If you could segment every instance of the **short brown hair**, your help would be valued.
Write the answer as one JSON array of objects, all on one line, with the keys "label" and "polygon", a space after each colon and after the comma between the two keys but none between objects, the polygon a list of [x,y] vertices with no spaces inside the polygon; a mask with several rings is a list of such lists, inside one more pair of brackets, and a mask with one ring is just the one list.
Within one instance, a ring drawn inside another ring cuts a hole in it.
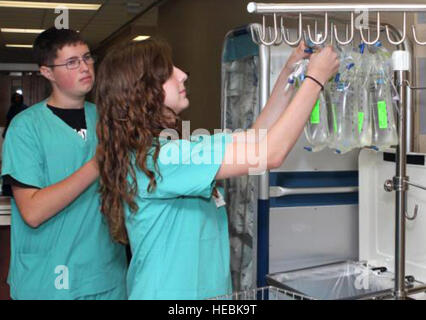
[{"label": "short brown hair", "polygon": [[52,27],[43,32],[38,36],[34,42],[33,48],[34,58],[36,62],[40,66],[52,64],[57,55],[58,50],[62,49],[65,45],[72,45],[80,43],[87,44],[76,31],[69,29],[59,29]]}]

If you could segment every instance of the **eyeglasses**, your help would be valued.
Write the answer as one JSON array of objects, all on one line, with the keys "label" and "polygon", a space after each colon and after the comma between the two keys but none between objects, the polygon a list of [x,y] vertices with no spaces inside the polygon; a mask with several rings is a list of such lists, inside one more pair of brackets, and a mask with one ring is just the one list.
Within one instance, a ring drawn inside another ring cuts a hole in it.
[{"label": "eyeglasses", "polygon": [[89,53],[80,58],[73,58],[69,59],[66,63],[62,64],[52,65],[47,65],[47,67],[51,67],[66,66],[67,69],[70,70],[79,68],[80,66],[81,61],[84,61],[86,65],[91,65],[95,63],[97,58]]}]

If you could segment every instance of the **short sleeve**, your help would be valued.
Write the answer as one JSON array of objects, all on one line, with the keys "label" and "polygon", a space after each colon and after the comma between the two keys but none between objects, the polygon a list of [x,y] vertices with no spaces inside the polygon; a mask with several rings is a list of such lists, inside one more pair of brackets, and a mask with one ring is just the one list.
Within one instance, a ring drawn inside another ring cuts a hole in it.
[{"label": "short sleeve", "polygon": [[[43,173],[43,164],[41,155],[38,147],[39,145],[34,134],[28,125],[23,121],[12,121],[11,125],[8,130],[2,149],[2,176],[9,175],[16,180],[24,184],[33,186],[39,188],[45,187],[45,181]],[[21,118],[18,120],[25,120]]]},{"label": "short sleeve", "polygon": [[215,186],[215,177],[222,164],[227,144],[232,142],[232,136],[224,133],[219,133],[221,134],[193,136],[190,141],[186,140],[176,140],[170,141],[162,145],[157,162],[158,167],[161,177],[157,177],[157,187],[150,197],[165,198],[184,196],[199,196],[207,198],[211,197],[213,187]]}]

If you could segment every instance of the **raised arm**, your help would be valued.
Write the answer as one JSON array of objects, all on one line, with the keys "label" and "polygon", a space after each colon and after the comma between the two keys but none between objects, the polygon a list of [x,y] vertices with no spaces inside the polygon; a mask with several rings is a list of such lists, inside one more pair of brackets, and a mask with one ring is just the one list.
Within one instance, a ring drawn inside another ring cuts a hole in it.
[{"label": "raised arm", "polygon": [[[309,116],[321,89],[319,85],[307,77],[288,106],[282,113],[277,120],[266,133],[263,137],[260,130],[256,129],[254,133],[255,139],[248,138],[248,132],[240,133],[234,135],[234,141],[227,146],[222,164],[216,176],[216,179],[222,179],[266,170],[279,167],[285,159],[297,140]],[[331,47],[326,47],[318,53],[312,55],[308,69],[307,74],[315,78],[323,84],[338,70],[339,64],[337,55]]]},{"label": "raised arm", "polygon": [[294,88],[290,86],[290,90],[285,91],[286,86],[294,64],[302,59],[309,58],[311,54],[304,51],[307,48],[303,41],[293,51],[283,68],[275,84],[270,97],[252,127],[254,129],[270,129],[288,105],[294,92]]}]

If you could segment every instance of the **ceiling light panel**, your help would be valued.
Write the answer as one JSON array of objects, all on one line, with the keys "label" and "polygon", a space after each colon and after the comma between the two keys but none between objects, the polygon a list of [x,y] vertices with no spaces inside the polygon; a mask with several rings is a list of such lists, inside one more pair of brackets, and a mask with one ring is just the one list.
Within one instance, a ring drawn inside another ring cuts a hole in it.
[{"label": "ceiling light panel", "polygon": [[142,41],[147,39],[151,37],[149,36],[144,35],[140,35],[136,37],[132,40],[135,41]]},{"label": "ceiling light panel", "polygon": [[0,31],[3,33],[31,33],[36,34],[40,33],[44,31],[44,29],[29,29],[11,28],[0,28]]},{"label": "ceiling light panel", "polygon": [[34,47],[32,45],[24,44],[6,44],[5,46],[9,48],[30,48]]},{"label": "ceiling light panel", "polygon": [[17,8],[22,8],[45,9],[54,9],[58,7],[65,7],[71,10],[98,10],[101,6],[101,4],[93,4],[71,3],[47,2],[22,1],[0,1],[0,7]]}]

